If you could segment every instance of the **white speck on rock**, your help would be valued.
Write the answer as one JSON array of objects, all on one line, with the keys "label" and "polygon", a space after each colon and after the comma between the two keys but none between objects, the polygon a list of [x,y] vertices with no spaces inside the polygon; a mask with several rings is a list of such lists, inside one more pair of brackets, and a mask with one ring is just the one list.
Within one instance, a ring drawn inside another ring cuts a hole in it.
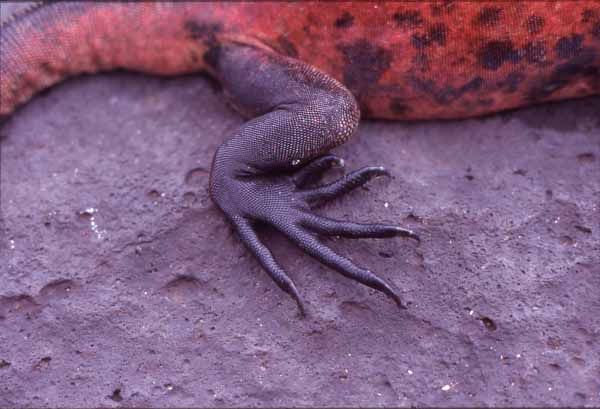
[{"label": "white speck on rock", "polygon": [[451,389],[451,386],[447,384],[445,385],[441,388],[443,391],[447,391]]},{"label": "white speck on rock", "polygon": [[[101,230],[96,222],[95,217],[96,216],[91,216],[90,219],[90,226],[92,230],[96,235],[97,239],[101,240],[102,239],[104,238],[106,234],[106,230]],[[82,214],[86,214],[93,215],[97,213],[98,213],[98,209],[93,207],[88,207],[83,211],[79,213]]]}]

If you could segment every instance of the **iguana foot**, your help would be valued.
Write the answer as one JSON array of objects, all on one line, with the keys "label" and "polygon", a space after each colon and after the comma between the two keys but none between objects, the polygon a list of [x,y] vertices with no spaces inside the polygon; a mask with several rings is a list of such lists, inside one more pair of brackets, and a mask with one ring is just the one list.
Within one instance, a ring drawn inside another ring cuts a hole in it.
[{"label": "iguana foot", "polygon": [[294,298],[303,316],[304,309],[303,303],[295,285],[256,234],[255,223],[263,223],[273,226],[311,256],[348,277],[386,294],[402,307],[400,297],[390,285],[370,271],[355,264],[349,259],[338,254],[317,239],[317,235],[330,235],[354,238],[384,238],[398,236],[418,238],[413,232],[396,226],[381,224],[363,224],[335,220],[314,214],[311,208],[340,196],[378,176],[389,175],[383,167],[367,167],[351,172],[338,180],[325,185],[310,187],[322,173],[333,166],[342,164],[341,159],[327,152],[344,142],[355,132],[361,115],[356,99],[342,84],[315,68],[293,59],[262,48],[238,43],[227,43],[214,50],[215,70],[233,106],[251,119],[243,125],[217,149],[213,162],[210,180],[211,197],[232,223],[242,240],[277,284]]},{"label": "iguana foot", "polygon": [[262,266],[277,284],[295,300],[302,316],[306,313],[301,297],[294,283],[285,271],[276,261],[268,248],[262,243],[255,230],[256,223],[264,223],[274,227],[309,255],[347,277],[384,293],[394,300],[400,308],[404,308],[396,291],[385,281],[369,270],[358,266],[349,259],[336,253],[318,239],[316,235],[355,238],[373,238],[408,237],[418,240],[418,236],[410,230],[392,225],[374,223],[370,224],[341,221],[314,214],[312,208],[334,199],[364,184],[375,177],[389,175],[383,167],[367,167],[354,171],[331,183],[314,187],[307,187],[309,181],[316,181],[324,171],[333,165],[343,163],[340,159],[333,155],[325,155],[314,160],[292,174],[232,175],[218,181],[219,185],[227,187],[227,193],[222,196],[217,193],[216,202],[236,229],[242,241],[256,257]]}]

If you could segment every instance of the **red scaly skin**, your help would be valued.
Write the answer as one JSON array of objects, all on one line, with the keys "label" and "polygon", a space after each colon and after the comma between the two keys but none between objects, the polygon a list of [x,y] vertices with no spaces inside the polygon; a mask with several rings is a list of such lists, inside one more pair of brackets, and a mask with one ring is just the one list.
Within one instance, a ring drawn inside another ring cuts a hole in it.
[{"label": "red scaly skin", "polygon": [[210,49],[227,40],[259,44],[317,67],[346,85],[359,101],[363,117],[398,119],[454,118],[474,116],[535,103],[600,93],[600,1],[485,1],[479,2],[445,1],[429,2],[324,3],[320,2],[281,3],[174,3],[156,2],[105,4],[89,2],[45,5],[22,14],[3,26],[0,38],[0,115],[8,115],[37,92],[71,75],[121,68],[161,75],[175,75],[199,71],[211,72]]}]

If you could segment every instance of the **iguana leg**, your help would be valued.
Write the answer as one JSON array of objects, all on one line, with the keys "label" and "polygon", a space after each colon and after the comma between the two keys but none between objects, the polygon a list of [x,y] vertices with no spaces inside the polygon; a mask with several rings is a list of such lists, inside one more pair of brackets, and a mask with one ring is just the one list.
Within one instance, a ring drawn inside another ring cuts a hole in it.
[{"label": "iguana leg", "polygon": [[268,249],[260,240],[254,229],[256,223],[265,223],[273,226],[310,255],[346,276],[385,293],[402,307],[399,296],[390,285],[370,271],[356,265],[350,260],[336,253],[318,240],[316,235],[338,235],[351,238],[403,236],[417,238],[413,232],[394,226],[379,224],[360,224],[334,220],[312,214],[311,206],[339,196],[377,176],[386,175],[387,171],[381,167],[368,167],[352,172],[339,180],[324,186],[305,187],[333,165],[343,163],[337,156],[325,154],[332,148],[347,141],[358,125],[360,114],[355,98],[343,85],[311,66],[264,49],[236,43],[227,43],[211,51],[214,71],[218,76],[227,95],[238,110],[252,118],[242,126],[218,148],[213,161],[210,183],[211,197],[232,223],[244,243],[278,285],[295,299],[303,315],[304,309],[298,290],[286,273],[277,263]]}]

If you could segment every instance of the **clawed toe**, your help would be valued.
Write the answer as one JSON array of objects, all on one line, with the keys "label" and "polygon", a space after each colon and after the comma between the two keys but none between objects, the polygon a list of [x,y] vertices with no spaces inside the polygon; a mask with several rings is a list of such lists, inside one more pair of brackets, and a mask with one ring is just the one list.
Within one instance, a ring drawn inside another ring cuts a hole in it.
[{"label": "clawed toe", "polygon": [[305,309],[299,293],[293,281],[288,276],[285,271],[281,268],[273,257],[270,251],[261,241],[258,237],[254,229],[248,220],[240,217],[236,217],[231,220],[239,235],[241,240],[254,255],[258,260],[262,266],[280,288],[290,295],[296,302],[301,316],[305,316]]},{"label": "clawed toe", "polygon": [[317,234],[331,236],[340,236],[348,238],[388,238],[398,236],[406,236],[409,232],[414,235],[413,232],[392,225],[380,224],[368,224],[340,221],[335,220],[324,217],[311,214],[305,214],[301,221],[302,225]]},{"label": "clawed toe", "polygon": [[305,190],[301,193],[305,201],[312,206],[316,206],[332,200],[341,196],[363,185],[373,178],[380,176],[390,176],[389,172],[384,167],[365,167],[349,173],[343,177],[329,184],[310,189]]},{"label": "clawed toe", "polygon": [[318,240],[310,233],[298,227],[291,225],[279,227],[280,231],[299,247],[314,258],[345,276],[361,283],[367,286],[382,292],[392,298],[399,307],[403,308],[399,295],[395,292],[389,284],[372,272],[356,265],[349,259],[338,254]]}]

